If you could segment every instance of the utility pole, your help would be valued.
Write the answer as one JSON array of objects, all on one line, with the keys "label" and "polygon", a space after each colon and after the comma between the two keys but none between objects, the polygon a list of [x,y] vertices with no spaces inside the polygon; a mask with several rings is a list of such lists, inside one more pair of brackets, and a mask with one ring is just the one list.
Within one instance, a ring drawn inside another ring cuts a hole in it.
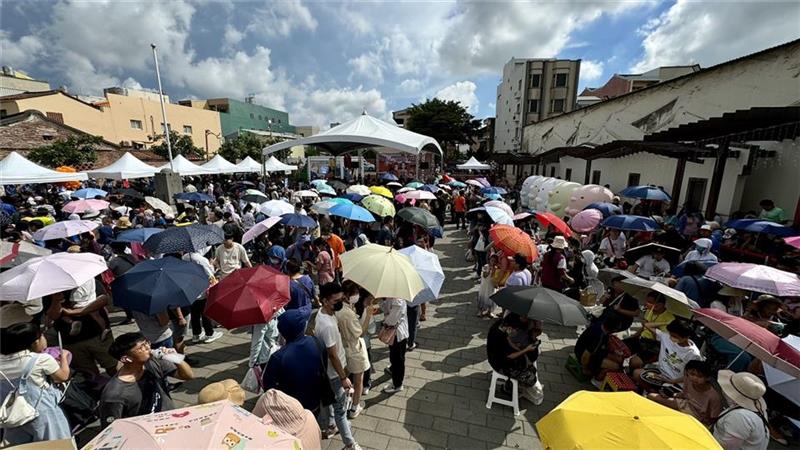
[{"label": "utility pole", "polygon": [[163,93],[156,48],[156,44],[151,44],[152,51],[154,60],[157,79],[158,88],[164,128],[164,136],[167,147],[170,166],[170,169],[174,171],[173,162],[173,158],[170,139],[170,129],[167,117],[163,94]]}]

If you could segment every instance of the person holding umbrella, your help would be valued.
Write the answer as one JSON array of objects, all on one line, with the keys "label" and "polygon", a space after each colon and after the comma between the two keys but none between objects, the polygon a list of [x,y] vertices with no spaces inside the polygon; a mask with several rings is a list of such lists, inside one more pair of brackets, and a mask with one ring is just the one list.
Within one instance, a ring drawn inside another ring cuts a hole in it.
[{"label": "person holding umbrella", "polygon": [[653,276],[658,276],[662,274],[666,274],[670,272],[670,263],[664,259],[664,250],[660,247],[656,246],[650,255],[645,255],[637,259],[635,263],[627,268],[630,272],[645,278]]}]

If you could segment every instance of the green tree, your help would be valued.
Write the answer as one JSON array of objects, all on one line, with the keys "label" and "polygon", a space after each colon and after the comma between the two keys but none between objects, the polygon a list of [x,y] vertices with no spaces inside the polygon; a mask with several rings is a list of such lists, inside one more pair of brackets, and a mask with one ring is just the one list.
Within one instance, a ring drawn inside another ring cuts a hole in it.
[{"label": "green tree", "polygon": [[101,136],[81,135],[71,136],[66,139],[60,139],[48,145],[39,147],[31,151],[28,155],[28,159],[38,164],[51,167],[66,166],[78,166],[84,164],[94,163],[97,159],[96,152],[96,147],[102,143]]},{"label": "green tree", "polygon": [[[205,157],[205,150],[195,146],[193,141],[190,135],[180,134],[174,131],[170,131],[170,139],[172,154],[173,157],[177,157],[178,155],[182,155],[187,158],[191,156],[203,158]],[[169,154],[166,142],[164,139],[164,135],[159,135],[154,138],[161,141],[159,144],[149,148],[152,152],[165,159],[169,159]]]},{"label": "green tree", "polygon": [[419,104],[412,104],[408,111],[409,117],[406,122],[407,129],[436,139],[446,152],[451,152],[445,156],[449,159],[457,156],[457,144],[471,144],[480,126],[480,121],[475,119],[458,101],[445,101],[434,98]]},{"label": "green tree", "polygon": [[[245,133],[240,134],[237,138],[225,142],[220,148],[218,152],[222,157],[232,162],[242,160],[248,156],[257,161],[261,161],[262,149],[265,147],[281,141],[281,139],[274,137],[261,138],[251,133]],[[281,160],[281,155],[277,154],[275,156]],[[286,149],[285,153],[289,153]]]}]

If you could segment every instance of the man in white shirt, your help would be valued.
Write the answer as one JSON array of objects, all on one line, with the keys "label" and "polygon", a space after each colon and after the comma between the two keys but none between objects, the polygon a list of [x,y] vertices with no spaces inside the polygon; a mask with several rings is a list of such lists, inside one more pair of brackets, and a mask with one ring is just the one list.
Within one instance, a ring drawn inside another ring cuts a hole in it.
[{"label": "man in white shirt", "polygon": [[609,229],[607,234],[601,241],[599,248],[599,252],[604,255],[605,258],[612,259],[619,259],[624,258],[624,255],[627,249],[626,236],[619,230],[613,229]]},{"label": "man in white shirt", "polygon": [[[221,338],[224,334],[220,331],[215,331],[213,324],[209,318],[204,313],[205,306],[207,300],[205,291],[191,306],[191,310],[190,323],[193,335],[192,339],[194,343],[211,343]],[[216,278],[214,275],[214,267],[203,254],[203,249],[199,252],[184,253],[181,260],[192,262],[198,265],[203,269],[212,285],[216,283]]]},{"label": "man in white shirt", "polygon": [[[346,371],[346,356],[335,312],[343,308],[344,291],[338,283],[332,282],[320,286],[320,297],[321,307],[317,315],[314,328],[314,334],[322,343],[326,349],[328,359],[327,372],[334,394],[334,404],[327,407],[323,406],[320,416],[320,427],[324,434],[331,435],[337,426],[346,449],[361,449],[353,437],[347,414],[347,392],[353,387]],[[330,411],[332,405],[335,425],[331,422]]]},{"label": "man in white shirt", "polygon": [[713,436],[724,450],[766,450],[769,443],[769,433],[766,419],[767,415],[766,403],[763,398],[766,388],[761,380],[755,375],[745,372],[737,373],[727,370],[720,370],[718,374],[718,383],[727,401],[730,406],[722,412],[712,428]]},{"label": "man in white shirt", "polygon": [[652,254],[643,256],[636,261],[635,264],[629,267],[630,271],[642,277],[647,277],[656,276],[662,274],[669,273],[670,269],[670,263],[663,258],[663,249],[656,247]]},{"label": "man in white shirt", "polygon": [[219,270],[221,280],[236,270],[243,267],[252,267],[251,263],[244,247],[240,244],[234,241],[234,237],[230,234],[226,234],[224,243],[218,247],[215,253],[214,264]]},{"label": "man in white shirt", "polygon": [[515,285],[526,286],[530,285],[532,281],[532,275],[527,268],[527,259],[521,254],[514,255],[515,269],[506,281],[506,286],[511,286]]}]

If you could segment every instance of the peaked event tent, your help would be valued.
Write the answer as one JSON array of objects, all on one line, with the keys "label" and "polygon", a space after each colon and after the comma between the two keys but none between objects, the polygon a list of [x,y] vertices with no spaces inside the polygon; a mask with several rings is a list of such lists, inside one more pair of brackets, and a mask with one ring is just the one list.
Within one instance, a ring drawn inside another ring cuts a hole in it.
[{"label": "peaked event tent", "polygon": [[261,164],[253,159],[249,156],[248,156],[236,165],[237,169],[237,172],[247,172],[260,173],[262,169]]},{"label": "peaked event tent", "polygon": [[278,160],[272,155],[265,163],[265,172],[286,171],[292,171],[297,170],[297,166],[284,164]]},{"label": "peaked event tent", "polygon": [[[174,167],[173,171],[178,173],[183,176],[196,175],[211,174],[215,173],[198,165],[193,163],[181,155],[176,156],[178,157],[174,157],[172,162]],[[160,167],[159,170],[171,168],[169,163],[167,163]]]},{"label": "peaked event tent", "polygon": [[312,145],[320,147],[334,154],[338,154],[363,148],[384,147],[383,151],[400,151],[417,155],[426,147],[434,148],[442,155],[442,150],[437,141],[433,138],[409,131],[394,124],[389,123],[370,116],[365,113],[352,120],[312,136],[290,141],[281,142],[264,148],[264,155],[299,145]]},{"label": "peaked event tent", "polygon": [[230,162],[221,156],[222,155],[217,154],[210,160],[201,166],[203,168],[211,171],[217,174],[226,174],[240,172],[235,164]]},{"label": "peaked event tent", "polygon": [[488,164],[482,163],[475,158],[476,157],[471,157],[468,161],[463,164],[457,165],[457,168],[463,170],[488,170],[492,167]]},{"label": "peaked event tent", "polygon": [[151,177],[160,170],[143,162],[130,152],[126,152],[123,156],[108,166],[87,171],[86,172],[89,176],[94,178],[121,179],[131,179],[138,178]]},{"label": "peaked event tent", "polygon": [[30,161],[16,152],[10,152],[0,163],[0,184],[6,184],[10,185],[34,183],[47,183],[85,180],[89,177],[84,173],[76,172],[71,173],[55,171],[41,166]]}]

